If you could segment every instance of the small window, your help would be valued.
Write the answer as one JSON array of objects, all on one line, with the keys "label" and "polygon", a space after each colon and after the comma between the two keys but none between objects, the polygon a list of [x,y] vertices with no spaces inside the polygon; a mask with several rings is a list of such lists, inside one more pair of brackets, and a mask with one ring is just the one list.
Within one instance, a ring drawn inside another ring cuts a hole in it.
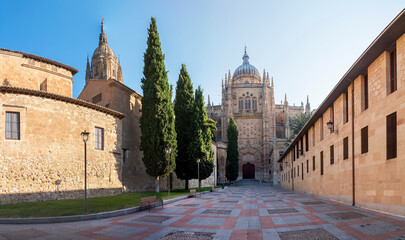
[{"label": "small window", "polygon": [[397,89],[397,69],[396,52],[396,48],[390,52],[390,64],[389,69],[390,73],[389,80],[389,90],[388,92],[389,94],[395,92]]},{"label": "small window", "polygon": [[257,111],[257,99],[253,99],[253,103],[252,101],[253,106],[253,110],[256,111]]},{"label": "small window", "polygon": [[397,116],[396,112],[394,112],[386,117],[386,132],[387,140],[386,138],[387,156],[387,160],[389,159],[396,158],[397,156]]},{"label": "small window", "polygon": [[367,108],[368,110],[368,75],[364,75],[362,83],[362,111],[366,110]]},{"label": "small window", "polygon": [[102,99],[102,95],[100,92],[99,94],[93,97],[92,99],[92,103],[96,104],[97,103],[101,101]]},{"label": "small window", "polygon": [[6,123],[5,132],[6,136],[5,137],[6,139],[15,140],[20,140],[20,113],[18,112],[6,112]]},{"label": "small window", "polygon": [[348,108],[349,104],[348,103],[348,91],[346,88],[344,95],[343,93],[344,98],[343,105],[344,103],[343,108],[343,122],[344,124],[348,122],[349,117]]},{"label": "small window", "polygon": [[241,111],[243,110],[243,99],[239,99],[239,105],[238,103],[239,111]]},{"label": "small window", "polygon": [[128,158],[129,158],[129,150],[127,149],[123,149],[123,163],[126,163]]},{"label": "small window", "polygon": [[320,168],[320,174],[323,175],[324,174],[324,170],[323,157],[323,152],[324,151],[320,152],[320,166],[321,170]]},{"label": "small window", "polygon": [[367,126],[361,129],[361,153],[363,154],[368,152],[368,126]]},{"label": "small window", "polygon": [[308,134],[308,130],[305,134],[305,151],[308,152],[309,150],[309,143]]},{"label": "small window", "polygon": [[95,149],[103,150],[104,148],[104,129],[102,128],[95,127]]},{"label": "small window", "polygon": [[[333,130],[334,130],[336,126],[335,126],[336,124],[334,120],[334,106],[333,103],[329,109],[330,111],[330,121],[334,123],[332,131]],[[333,132],[329,133],[332,134],[332,133]]]},{"label": "small window", "polygon": [[313,170],[314,172],[316,168],[315,165],[315,157],[314,155],[312,159],[313,165]]},{"label": "small window", "polygon": [[301,155],[305,154],[304,153],[303,140],[303,136],[300,140],[300,145]]},{"label": "small window", "polygon": [[313,125],[312,136],[312,145],[314,148],[315,144],[315,124]]},{"label": "small window", "polygon": [[320,141],[322,141],[324,137],[323,130],[323,115],[320,119]]},{"label": "small window", "polygon": [[250,98],[246,98],[248,99],[245,99],[245,108],[246,110],[250,110],[251,108],[251,102]]},{"label": "small window", "polygon": [[309,173],[309,160],[306,161],[307,169],[306,167],[307,171],[305,172]]},{"label": "small window", "polygon": [[302,180],[304,180],[304,170],[303,163],[301,163],[301,172]]},{"label": "small window", "polygon": [[297,169],[297,176],[299,176],[300,170],[298,169],[300,169],[298,164]]},{"label": "small window", "polygon": [[333,165],[334,163],[334,145],[331,145],[330,148],[330,164]]},{"label": "small window", "polygon": [[295,150],[295,146],[292,152],[293,152],[293,161],[297,160],[296,159]]},{"label": "small window", "polygon": [[348,149],[348,137],[347,137],[343,139],[343,158],[344,160],[348,159],[348,154],[349,156]]}]

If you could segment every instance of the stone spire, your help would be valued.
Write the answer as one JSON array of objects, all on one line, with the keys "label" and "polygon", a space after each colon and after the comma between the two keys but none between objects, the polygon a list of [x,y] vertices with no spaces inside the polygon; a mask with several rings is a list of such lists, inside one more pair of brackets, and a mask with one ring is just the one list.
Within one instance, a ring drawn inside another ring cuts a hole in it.
[{"label": "stone spire", "polygon": [[207,102],[208,100],[207,106],[210,107],[211,105],[210,99],[210,95],[208,95],[208,99]]},{"label": "stone spire", "polygon": [[91,79],[106,80],[113,79],[117,79],[118,62],[112,49],[108,46],[106,32],[105,34],[103,20],[102,18],[101,25],[101,31],[99,35],[99,44],[93,53],[91,60]]},{"label": "stone spire", "polygon": [[88,83],[91,78],[92,80],[92,74],[90,65],[89,61],[89,57],[87,55],[87,63],[86,70],[85,81],[86,85]]},{"label": "stone spire", "polygon": [[249,64],[249,56],[247,55],[246,46],[245,47],[244,54],[242,58],[243,60],[243,64]]},{"label": "stone spire", "polygon": [[288,106],[287,96],[285,92],[285,96],[284,105]]},{"label": "stone spire", "polygon": [[231,73],[229,69],[228,71],[228,80],[230,83],[231,79]]},{"label": "stone spire", "polygon": [[271,87],[274,87],[273,77],[271,77]]},{"label": "stone spire", "polygon": [[104,34],[104,29],[103,18],[102,16],[101,27],[101,32],[99,38],[99,46],[101,46],[103,44],[108,44],[107,42],[107,38],[105,32]]},{"label": "stone spire", "polygon": [[117,80],[122,83],[123,83],[123,79],[122,70],[120,63],[120,59],[118,59],[118,65],[117,76]]},{"label": "stone spire", "polygon": [[265,78],[266,74],[265,69],[263,69],[263,82],[265,82]]},{"label": "stone spire", "polygon": [[307,95],[307,100],[305,108],[305,113],[310,113],[311,110],[309,100],[309,95]]}]

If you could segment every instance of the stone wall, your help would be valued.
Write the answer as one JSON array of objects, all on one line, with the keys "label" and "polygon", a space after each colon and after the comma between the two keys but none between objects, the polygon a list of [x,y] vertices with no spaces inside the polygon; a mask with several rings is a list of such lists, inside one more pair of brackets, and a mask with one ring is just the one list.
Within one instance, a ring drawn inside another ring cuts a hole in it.
[{"label": "stone wall", "polygon": [[[109,114],[75,104],[53,99],[21,94],[7,93],[1,92],[0,97],[0,137],[0,160],[0,204],[34,201],[39,201],[74,198],[82,198],[84,194],[84,145],[81,135],[82,131],[87,130],[90,134],[87,144],[87,180],[89,197],[111,195],[122,193],[122,170],[121,141],[122,129],[121,120]],[[5,111],[20,112],[21,140],[5,140]],[[104,150],[95,150],[95,140],[94,135],[95,127],[104,128]]]},{"label": "stone wall", "polygon": [[6,51],[0,49],[0,85],[5,85],[36,90],[41,90],[69,97],[72,97],[72,92],[73,76],[72,72],[66,69],[47,62],[41,61],[23,56],[23,54],[18,52]]}]

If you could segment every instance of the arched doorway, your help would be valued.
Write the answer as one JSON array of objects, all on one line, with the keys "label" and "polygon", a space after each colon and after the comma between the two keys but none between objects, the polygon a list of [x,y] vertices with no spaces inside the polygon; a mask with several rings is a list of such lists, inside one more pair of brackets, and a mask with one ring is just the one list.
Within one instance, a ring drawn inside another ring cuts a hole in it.
[{"label": "arched doorway", "polygon": [[254,165],[250,163],[247,163],[243,165],[243,179],[254,179],[255,177],[255,167]]}]

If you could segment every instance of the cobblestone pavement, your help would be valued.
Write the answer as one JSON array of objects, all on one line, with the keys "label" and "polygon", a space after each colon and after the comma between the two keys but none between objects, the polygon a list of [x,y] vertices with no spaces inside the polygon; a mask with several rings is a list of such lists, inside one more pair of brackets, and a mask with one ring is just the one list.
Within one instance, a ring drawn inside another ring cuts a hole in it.
[{"label": "cobblestone pavement", "polygon": [[405,219],[337,203],[313,196],[261,185],[250,186],[232,187],[169,204],[164,207],[115,218],[69,223],[22,225],[0,225],[0,240],[9,239],[98,239],[225,239],[323,239],[398,239],[405,240]]}]

